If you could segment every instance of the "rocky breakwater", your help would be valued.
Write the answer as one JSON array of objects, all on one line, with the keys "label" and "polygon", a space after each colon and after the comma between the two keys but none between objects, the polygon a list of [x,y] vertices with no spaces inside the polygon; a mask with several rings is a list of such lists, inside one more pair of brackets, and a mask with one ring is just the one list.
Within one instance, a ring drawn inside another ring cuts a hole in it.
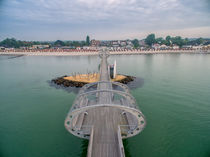
[{"label": "rocky breakwater", "polygon": [[115,81],[123,84],[126,84],[130,82],[134,81],[135,77],[131,76],[129,76],[123,75],[126,77],[121,80]]},{"label": "rocky breakwater", "polygon": [[83,82],[80,82],[69,80],[63,78],[68,76],[62,76],[64,77],[59,77],[55,79],[52,80],[52,82],[58,85],[61,85],[65,87],[78,87],[76,88],[84,86],[84,85],[88,83]]},{"label": "rocky breakwater", "polygon": [[[86,84],[90,83],[86,81],[77,81],[68,79],[64,79],[69,76],[61,76],[63,77],[59,77],[55,79],[52,79],[52,82],[57,85],[67,87],[78,87],[76,88],[82,87]],[[121,78],[123,79],[119,79],[115,81],[117,82],[121,82],[120,83],[126,84],[132,81],[134,81],[135,77],[131,76],[122,75],[125,76]]]}]

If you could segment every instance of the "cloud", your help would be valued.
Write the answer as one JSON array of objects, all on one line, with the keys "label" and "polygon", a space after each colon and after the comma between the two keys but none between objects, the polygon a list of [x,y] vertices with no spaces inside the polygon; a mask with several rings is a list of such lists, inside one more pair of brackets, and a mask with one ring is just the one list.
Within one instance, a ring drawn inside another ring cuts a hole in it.
[{"label": "cloud", "polygon": [[157,0],[141,0],[137,2],[136,0],[78,0],[58,0],[60,1],[54,0],[38,0],[34,1],[30,0],[13,0],[7,4],[13,6],[7,9],[7,13],[17,12],[10,15],[14,16],[19,19],[24,18],[22,19],[47,20],[52,20],[57,21],[63,20],[63,21],[72,19],[77,21],[82,20],[99,20],[103,19],[106,20],[111,18],[115,19],[124,19],[128,15],[133,14],[131,15],[138,16],[144,14],[150,14],[156,11],[160,8],[162,9],[166,9],[170,6],[175,6],[175,0],[166,0],[168,1],[161,0],[155,1]]},{"label": "cloud", "polygon": [[141,31],[148,32],[153,30],[157,31],[181,29],[201,28],[210,26],[210,22],[209,18],[210,14],[209,9],[209,0],[203,0],[199,1],[195,0],[9,0],[11,1],[6,1],[2,7],[2,11],[0,15],[0,33],[15,32],[9,25],[13,25],[22,32],[23,27],[25,30],[33,28],[41,32],[46,31],[53,32],[58,31],[62,34],[66,34],[64,32],[71,34],[83,32],[90,32],[94,34],[94,32],[112,32],[111,35],[115,32],[122,33],[136,32],[137,33]]}]

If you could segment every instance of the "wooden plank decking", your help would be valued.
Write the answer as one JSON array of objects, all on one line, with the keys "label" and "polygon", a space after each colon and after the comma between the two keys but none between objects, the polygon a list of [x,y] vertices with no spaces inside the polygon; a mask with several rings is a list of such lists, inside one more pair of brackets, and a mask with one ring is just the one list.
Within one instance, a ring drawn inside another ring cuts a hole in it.
[{"label": "wooden plank decking", "polygon": [[[123,115],[121,114],[123,111],[119,109],[111,107],[98,107],[89,111],[84,122],[84,125],[92,125],[94,130],[91,157],[120,157],[119,141],[118,136],[118,126],[121,125],[126,125],[127,121]],[[100,81],[110,81],[108,69],[107,59],[105,55],[102,57],[101,64],[100,77]],[[98,103],[101,104],[108,104],[112,103],[112,94],[109,92],[101,92],[100,94],[99,92]],[[101,83],[98,85],[98,89],[101,90],[108,89],[108,90],[112,89],[112,88],[111,84],[107,83]]]}]

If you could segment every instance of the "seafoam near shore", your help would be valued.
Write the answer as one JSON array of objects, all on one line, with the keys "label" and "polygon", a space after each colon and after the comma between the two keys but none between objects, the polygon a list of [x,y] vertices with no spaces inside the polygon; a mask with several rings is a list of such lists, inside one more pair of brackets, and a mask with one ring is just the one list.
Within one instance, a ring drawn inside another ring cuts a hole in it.
[{"label": "seafoam near shore", "polygon": [[[36,51],[38,52],[0,52],[0,55],[19,55],[36,56],[85,56],[94,55],[98,55],[98,53],[97,51],[79,52],[42,52]],[[180,53],[197,54],[195,53],[204,54],[210,54],[210,50],[162,50],[156,51],[152,50],[148,51],[138,51],[132,50],[134,51],[110,51],[110,54],[117,55],[126,55],[143,54],[171,54]]]}]

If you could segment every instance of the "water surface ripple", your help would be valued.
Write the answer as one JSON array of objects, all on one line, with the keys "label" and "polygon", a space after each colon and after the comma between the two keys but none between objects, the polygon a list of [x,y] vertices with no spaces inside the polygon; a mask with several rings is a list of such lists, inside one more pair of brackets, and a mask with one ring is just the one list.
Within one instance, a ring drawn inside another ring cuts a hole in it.
[{"label": "water surface ripple", "polygon": [[[134,83],[135,88],[131,88],[131,93],[136,99],[147,120],[147,126],[144,131],[140,134],[124,141],[125,150],[127,157],[210,157],[210,55],[195,54],[191,55],[183,54],[161,54],[157,55],[111,56],[108,62],[113,63],[116,58],[119,73],[134,76],[141,79],[139,86]],[[72,135],[67,132],[64,127],[64,119],[75,98],[76,93],[72,92],[67,92],[62,89],[49,86],[48,81],[54,78],[65,75],[70,75],[74,72],[85,73],[88,71],[97,71],[99,60],[96,56],[89,57],[85,56],[65,57],[23,56],[11,59],[6,56],[0,56],[0,157],[56,157],[60,156],[67,157],[79,157],[86,156],[87,142]]]}]

